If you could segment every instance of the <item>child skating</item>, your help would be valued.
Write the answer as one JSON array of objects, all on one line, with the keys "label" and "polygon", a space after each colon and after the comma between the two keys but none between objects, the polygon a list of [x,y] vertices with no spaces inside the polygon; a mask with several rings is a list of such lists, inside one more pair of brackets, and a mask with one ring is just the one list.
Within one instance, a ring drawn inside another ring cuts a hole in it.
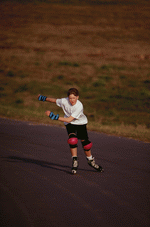
[{"label": "child skating", "polygon": [[82,146],[84,150],[87,160],[88,164],[96,170],[100,172],[104,171],[102,167],[95,163],[94,157],[92,156],[91,152],[92,142],[89,141],[87,130],[86,126],[88,122],[87,117],[84,115],[83,110],[83,106],[81,102],[79,100],[79,93],[77,89],[75,88],[70,88],[67,93],[68,97],[59,99],[51,98],[42,95],[38,95],[38,100],[41,101],[47,101],[52,103],[56,103],[56,105],[62,108],[64,112],[65,116],[60,118],[59,114],[56,115],[52,112],[48,110],[44,113],[53,120],[58,120],[64,122],[65,125],[67,130],[68,136],[68,141],[67,141],[70,147],[70,151],[72,156],[72,172],[74,175],[77,171],[78,165],[77,151],[77,147],[78,139],[81,140]]}]

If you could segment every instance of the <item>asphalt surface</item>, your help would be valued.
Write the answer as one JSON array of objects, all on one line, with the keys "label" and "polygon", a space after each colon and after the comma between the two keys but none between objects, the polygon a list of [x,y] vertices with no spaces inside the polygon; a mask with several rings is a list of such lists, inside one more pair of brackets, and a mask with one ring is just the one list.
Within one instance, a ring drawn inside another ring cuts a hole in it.
[{"label": "asphalt surface", "polygon": [[4,119],[0,119],[0,165],[1,175],[0,184],[1,194],[0,208],[1,214],[0,227],[14,227],[18,226],[25,227],[68,227],[84,227],[131,227],[150,227],[150,144],[134,140],[112,136],[108,136],[104,134],[89,132],[89,137],[93,144],[92,153],[96,160],[104,169],[104,173],[97,172],[88,165],[80,142],[78,148],[79,166],[77,175],[71,175],[71,166],[72,162],[67,141],[67,134],[65,128],[61,127],[55,127],[44,125],[37,125],[27,122],[23,122]]}]

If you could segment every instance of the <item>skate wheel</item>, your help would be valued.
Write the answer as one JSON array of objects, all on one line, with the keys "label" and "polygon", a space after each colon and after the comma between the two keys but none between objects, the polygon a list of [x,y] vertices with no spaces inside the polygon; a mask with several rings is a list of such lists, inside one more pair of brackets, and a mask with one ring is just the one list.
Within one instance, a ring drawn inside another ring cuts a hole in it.
[{"label": "skate wheel", "polygon": [[72,174],[76,174],[78,172],[76,170],[72,170]]}]

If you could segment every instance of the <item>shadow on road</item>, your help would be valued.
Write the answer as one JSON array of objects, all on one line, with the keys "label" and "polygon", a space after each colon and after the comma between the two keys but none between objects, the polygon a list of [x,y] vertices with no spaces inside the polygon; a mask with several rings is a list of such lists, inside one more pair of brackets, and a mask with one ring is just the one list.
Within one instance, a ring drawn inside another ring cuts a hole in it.
[{"label": "shadow on road", "polygon": [[[26,158],[15,156],[9,156],[4,158],[7,159],[8,162],[15,162],[19,161],[21,162],[34,164],[38,165],[42,167],[54,169],[60,171],[66,172],[68,174],[72,174],[71,171],[71,166],[62,165],[57,163],[55,163],[39,160],[34,159]],[[85,169],[80,169],[79,167],[80,170],[85,171],[95,172],[96,171]],[[69,170],[66,170],[67,169]]]}]

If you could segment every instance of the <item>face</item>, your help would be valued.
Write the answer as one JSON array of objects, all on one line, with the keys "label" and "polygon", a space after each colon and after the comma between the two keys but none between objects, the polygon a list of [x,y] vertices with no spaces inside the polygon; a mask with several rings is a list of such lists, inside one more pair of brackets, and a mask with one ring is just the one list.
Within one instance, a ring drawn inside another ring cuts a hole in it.
[{"label": "face", "polygon": [[69,100],[72,106],[75,105],[79,97],[80,96],[74,96],[76,95],[72,94],[70,95],[69,96]]}]

